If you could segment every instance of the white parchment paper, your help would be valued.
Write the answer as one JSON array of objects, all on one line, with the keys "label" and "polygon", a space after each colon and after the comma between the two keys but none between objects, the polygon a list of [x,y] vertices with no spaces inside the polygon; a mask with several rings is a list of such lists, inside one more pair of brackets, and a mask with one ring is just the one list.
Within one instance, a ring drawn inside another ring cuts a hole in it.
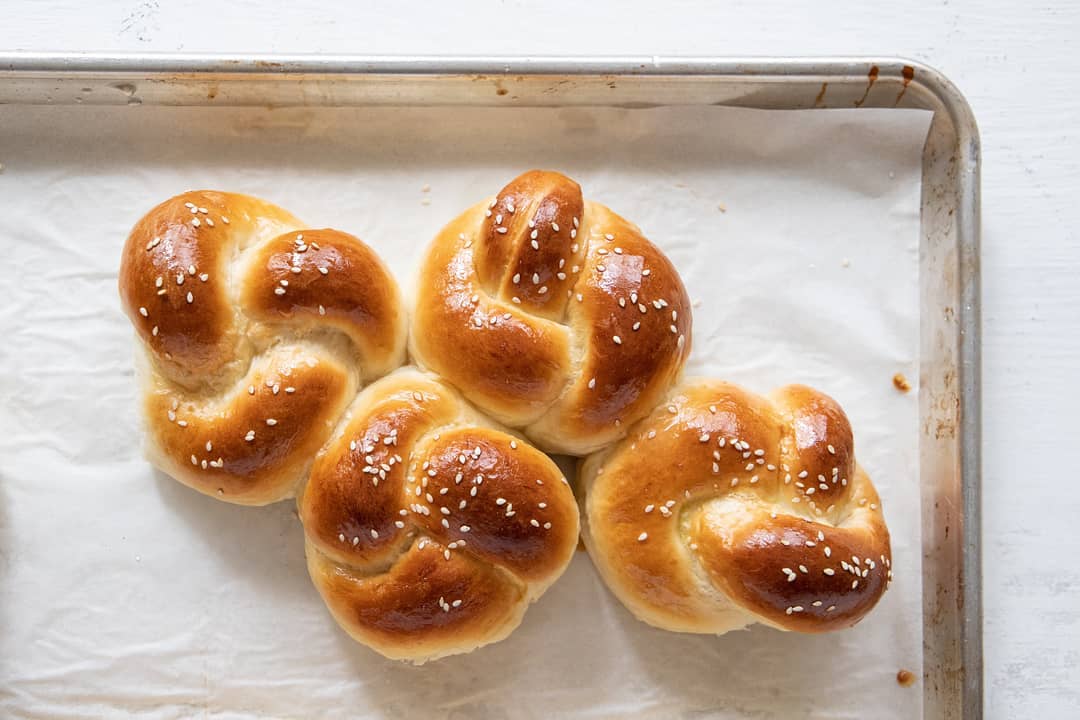
[{"label": "white parchment paper", "polygon": [[[917,381],[919,159],[930,115],[914,111],[767,112],[718,108],[610,109],[307,109],[21,108],[0,106],[0,244],[7,259],[0,278],[0,711],[2,717],[304,718],[913,718],[921,716],[921,688],[901,688],[894,678],[901,667],[922,675],[917,395],[897,393],[890,379],[898,371]],[[134,382],[132,331],[119,309],[116,275],[121,245],[135,220],[158,201],[189,188],[213,188],[253,193],[283,205],[315,227],[332,226],[355,233],[379,250],[407,286],[423,247],[444,222],[532,166],[559,169],[580,180],[586,194],[638,223],[674,260],[695,300],[694,348],[688,374],[713,374],[762,391],[795,380],[817,386],[840,400],[854,423],[858,458],[879,487],[892,535],[896,581],[876,610],[853,630],[820,636],[786,634],[759,626],[719,638],[657,631],[635,620],[608,594],[583,552],[505,642],[418,668],[383,660],[338,630],[306,576],[301,529],[290,502],[259,509],[235,507],[198,495],[152,470],[141,456]]]}]

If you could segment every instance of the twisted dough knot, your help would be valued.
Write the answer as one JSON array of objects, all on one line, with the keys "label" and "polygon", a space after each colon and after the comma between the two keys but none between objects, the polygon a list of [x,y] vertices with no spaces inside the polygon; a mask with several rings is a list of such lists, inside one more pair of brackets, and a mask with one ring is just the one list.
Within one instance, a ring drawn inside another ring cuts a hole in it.
[{"label": "twisted dough knot", "polygon": [[453,389],[412,369],[404,369],[370,385],[357,399],[346,422],[317,459],[299,501],[311,577],[337,622],[354,638],[386,656],[418,662],[464,652],[505,637],[518,625],[526,608],[563,572],[575,550],[579,530],[577,508],[571,490],[555,464],[543,453],[495,427],[466,404]]},{"label": "twisted dough knot", "polygon": [[836,401],[808,387],[784,386],[766,399],[720,381],[699,381],[682,387],[618,445],[585,461],[580,471],[585,491],[583,519],[585,543],[609,587],[637,617],[658,627],[685,632],[722,633],[758,621],[783,630],[818,632],[854,625],[878,602],[892,576],[889,538],[876,489],[855,461],[851,425]]},{"label": "twisted dough knot", "polygon": [[335,230],[308,230],[287,211],[250,196],[197,190],[173,198],[152,209],[133,229],[123,251],[119,282],[122,304],[146,350],[144,400],[149,455],[156,466],[194,489],[240,504],[265,504],[291,495],[362,381],[388,372],[403,361],[406,325],[398,287],[381,259],[357,238]]},{"label": "twisted dough knot", "polygon": [[469,399],[506,424],[520,429],[547,451],[585,455],[623,436],[626,426],[647,414],[659,402],[678,376],[690,349],[690,306],[683,283],[670,261],[631,224],[601,205],[584,201],[578,184],[557,172],[530,171],[513,180],[492,201],[474,206],[444,228],[435,239],[421,268],[410,344],[413,357],[457,386]]}]

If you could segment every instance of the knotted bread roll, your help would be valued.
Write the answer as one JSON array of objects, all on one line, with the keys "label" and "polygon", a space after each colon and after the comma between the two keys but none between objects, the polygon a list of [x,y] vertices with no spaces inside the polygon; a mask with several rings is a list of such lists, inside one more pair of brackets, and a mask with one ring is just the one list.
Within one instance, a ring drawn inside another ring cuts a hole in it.
[{"label": "knotted bread roll", "polygon": [[608,588],[640,619],[659,628],[685,632],[723,633],[758,621],[782,630],[820,632],[854,625],[878,602],[892,577],[889,536],[875,488],[855,460],[852,430],[838,403],[811,388],[795,385],[780,388],[766,399],[721,381],[696,381],[680,387],[620,443],[583,461],[579,470],[583,488],[583,539]]},{"label": "knotted bread roll", "polygon": [[493,199],[470,208],[439,232],[428,251],[417,280],[410,350],[416,361],[452,382],[469,399],[503,423],[521,429],[545,451],[586,454],[622,437],[628,425],[646,415],[664,396],[681,371],[691,345],[690,304],[681,279],[669,260],[631,224],[600,204],[584,201],[578,184],[557,172],[531,171],[513,180]]},{"label": "knotted bread roll", "polygon": [[352,637],[390,658],[420,662],[471,650],[506,637],[519,623],[528,605],[562,574],[575,550],[579,533],[578,509],[568,484],[553,461],[524,441],[499,429],[468,406],[452,388],[409,367],[372,384],[359,395],[342,427],[319,456],[299,500],[310,575],[335,619]]},{"label": "knotted bread roll", "polygon": [[334,230],[311,230],[283,209],[250,196],[197,190],[172,198],[154,208],[135,225],[123,250],[119,281],[122,306],[134,325],[145,352],[143,401],[149,458],[160,469],[194,489],[234,503],[260,505],[291,496],[362,382],[396,368],[404,359],[406,324],[397,284],[379,257],[356,237]]}]

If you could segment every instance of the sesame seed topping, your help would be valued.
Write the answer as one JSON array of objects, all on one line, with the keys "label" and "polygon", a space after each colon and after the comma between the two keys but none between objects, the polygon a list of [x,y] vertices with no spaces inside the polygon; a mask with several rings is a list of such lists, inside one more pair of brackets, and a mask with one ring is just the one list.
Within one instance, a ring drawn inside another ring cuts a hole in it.
[{"label": "sesame seed topping", "polygon": [[620,336],[614,334],[613,338],[613,342],[618,345],[621,345],[622,343]]},{"label": "sesame seed topping", "polygon": [[637,540],[640,542],[644,542],[648,537],[648,536],[647,532],[642,532],[638,535]]},{"label": "sesame seed topping", "polygon": [[594,389],[596,385],[596,378],[594,377],[589,380],[588,384],[588,388],[590,389]]},{"label": "sesame seed topping", "polygon": [[277,424],[277,420],[273,418],[267,418],[265,422],[267,426],[274,426]]}]

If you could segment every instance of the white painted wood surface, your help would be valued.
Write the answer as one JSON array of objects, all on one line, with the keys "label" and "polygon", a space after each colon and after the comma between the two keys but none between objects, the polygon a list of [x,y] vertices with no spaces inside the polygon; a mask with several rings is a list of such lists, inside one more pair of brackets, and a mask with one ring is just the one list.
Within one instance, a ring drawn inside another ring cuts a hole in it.
[{"label": "white painted wood surface", "polygon": [[349,52],[373,54],[437,54],[906,55],[938,67],[956,82],[974,107],[983,138],[984,425],[984,569],[987,717],[1004,718],[1080,718],[1080,514],[1075,470],[1080,464],[1075,410],[1080,398],[1080,4],[1063,0],[1036,3],[911,0],[907,3],[696,1],[641,2],[561,0],[557,2],[435,2],[429,7],[384,0],[357,2],[162,0],[7,0],[0,11],[0,49],[217,52]]}]

